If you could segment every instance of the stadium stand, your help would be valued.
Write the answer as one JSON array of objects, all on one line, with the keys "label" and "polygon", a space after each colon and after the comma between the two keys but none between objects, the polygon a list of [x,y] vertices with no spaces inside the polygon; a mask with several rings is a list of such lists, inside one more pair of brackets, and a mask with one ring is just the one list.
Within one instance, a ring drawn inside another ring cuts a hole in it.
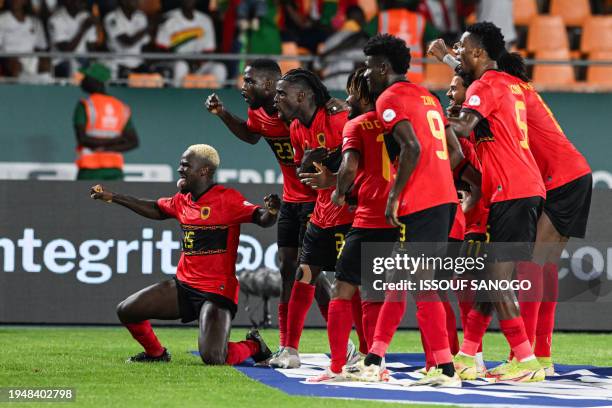
[{"label": "stadium stand", "polygon": [[135,88],[160,88],[164,86],[164,80],[160,73],[152,73],[148,74],[144,73],[131,73],[128,77],[128,86]]},{"label": "stadium stand", "polygon": [[581,27],[588,18],[591,17],[591,9],[589,0],[551,0],[550,9],[550,14],[553,15],[560,16],[563,20],[566,26],[575,27]]},{"label": "stadium stand", "polygon": [[[533,81],[542,88],[557,88],[571,86],[575,84],[575,75],[573,67],[567,63],[562,63],[558,64],[537,64],[534,66],[533,77]],[[537,52],[535,59],[569,61],[569,50],[561,48],[556,50],[541,50]]]}]

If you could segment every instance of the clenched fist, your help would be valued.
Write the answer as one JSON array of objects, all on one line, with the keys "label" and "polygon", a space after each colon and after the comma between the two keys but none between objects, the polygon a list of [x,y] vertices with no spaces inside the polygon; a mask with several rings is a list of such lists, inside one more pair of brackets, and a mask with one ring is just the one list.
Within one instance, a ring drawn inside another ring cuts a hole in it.
[{"label": "clenched fist", "polygon": [[205,102],[205,106],[208,111],[215,115],[219,115],[223,110],[223,104],[221,100],[216,93],[212,93],[214,94],[209,95],[206,100]]}]

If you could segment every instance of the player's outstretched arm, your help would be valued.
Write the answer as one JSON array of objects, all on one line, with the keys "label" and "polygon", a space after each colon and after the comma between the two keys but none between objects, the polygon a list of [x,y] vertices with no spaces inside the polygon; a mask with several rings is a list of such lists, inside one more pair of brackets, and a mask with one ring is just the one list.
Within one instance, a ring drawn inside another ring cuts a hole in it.
[{"label": "player's outstretched arm", "polygon": [[90,188],[90,195],[92,199],[98,200],[102,200],[109,203],[116,203],[130,209],[131,210],[144,217],[156,220],[161,220],[171,218],[160,210],[156,201],[140,199],[116,193],[106,190],[103,186],[98,184]]},{"label": "player's outstretched arm", "polygon": [[277,219],[277,215],[281,205],[281,201],[278,195],[274,194],[271,194],[264,197],[264,208],[259,208],[254,215],[253,222],[258,225],[265,228],[270,227],[274,225]]},{"label": "player's outstretched arm", "polygon": [[480,117],[472,112],[461,111],[458,117],[449,117],[448,120],[452,128],[457,136],[462,137],[468,138],[471,133],[475,128],[480,121]]},{"label": "player's outstretched arm", "polygon": [[420,157],[421,151],[420,145],[411,124],[406,120],[402,120],[395,125],[392,131],[393,137],[400,146],[400,151],[398,157],[398,166],[396,176],[389,193],[385,215],[389,224],[396,227],[401,225],[397,217],[397,212],[399,204],[399,198],[407,182],[414,170]]},{"label": "player's outstretched arm", "polygon": [[445,133],[451,169],[455,169],[465,158],[460,144],[458,140],[456,135],[451,126],[446,126]]},{"label": "player's outstretched arm", "polygon": [[337,185],[335,190],[332,195],[332,202],[338,206],[342,206],[345,202],[345,197],[352,186],[357,175],[360,157],[360,152],[354,149],[349,149],[344,152],[341,164],[337,176]]},{"label": "player's outstretched arm", "polygon": [[206,109],[213,114],[219,117],[233,134],[241,140],[250,144],[256,144],[261,137],[261,135],[250,131],[247,126],[246,121],[236,116],[224,108],[223,103],[215,92],[207,97],[205,104]]}]

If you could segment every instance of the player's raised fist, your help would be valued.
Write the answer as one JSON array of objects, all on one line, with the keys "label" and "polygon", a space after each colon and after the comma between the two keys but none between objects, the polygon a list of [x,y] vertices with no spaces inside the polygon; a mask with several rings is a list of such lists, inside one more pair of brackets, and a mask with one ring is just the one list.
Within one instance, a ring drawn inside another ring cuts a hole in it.
[{"label": "player's raised fist", "polygon": [[205,102],[205,106],[208,111],[216,115],[218,115],[222,112],[223,108],[223,105],[221,100],[216,93],[212,93],[214,94],[209,95],[206,100]]},{"label": "player's raised fist", "polygon": [[102,185],[98,184],[90,188],[90,197],[93,199],[97,199],[105,201],[110,203],[112,200],[113,193],[109,191],[106,191]]},{"label": "player's raised fist", "polygon": [[433,56],[441,62],[442,62],[445,55],[448,54],[448,50],[446,45],[443,39],[438,39],[434,41],[430,44],[430,45],[427,52],[428,54]]},{"label": "player's raised fist", "polygon": [[270,194],[264,197],[264,203],[266,208],[270,213],[274,214],[278,213],[279,210],[281,205],[281,201],[278,195],[276,194]]}]

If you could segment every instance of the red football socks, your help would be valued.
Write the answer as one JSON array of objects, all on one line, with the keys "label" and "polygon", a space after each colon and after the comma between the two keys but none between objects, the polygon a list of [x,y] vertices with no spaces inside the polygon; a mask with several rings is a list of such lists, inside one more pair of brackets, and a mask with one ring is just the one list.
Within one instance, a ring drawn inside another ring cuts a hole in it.
[{"label": "red football socks", "polygon": [[315,290],[315,286],[302,282],[296,281],[293,287],[290,300],[288,304],[287,327],[285,346],[293,348],[297,350],[299,347],[299,343],[303,329],[306,316],[314,298]]},{"label": "red football socks", "polygon": [[446,313],[442,302],[440,301],[437,292],[420,292],[417,296],[417,311],[416,315],[418,323],[427,345],[430,351],[430,359],[437,365],[448,363],[452,362],[452,355],[450,351],[448,338]]},{"label": "red football socks", "polygon": [[392,296],[399,300],[395,301],[385,301],[380,311],[374,334],[373,342],[370,348],[369,352],[378,356],[383,357],[404,315],[406,308],[405,294],[398,296],[396,294],[392,294]]},{"label": "red football socks", "polygon": [[327,328],[331,354],[331,371],[335,373],[341,373],[342,367],[346,364],[347,342],[348,342],[352,326],[352,301],[343,299],[334,299],[330,301],[328,317],[329,317]]},{"label": "red football socks", "polygon": [[448,342],[450,350],[453,355],[457,354],[459,350],[459,341],[457,327],[456,317],[454,311],[450,302],[446,300],[447,301],[443,301],[443,305],[446,315],[446,326],[448,337]]},{"label": "red football socks", "polygon": [[374,335],[378,318],[382,307],[384,302],[380,302],[362,301],[363,321],[363,325],[365,338],[368,346],[368,350],[372,347]]},{"label": "red football socks", "polygon": [[435,366],[435,360],[431,351],[431,349],[429,346],[421,328],[419,327],[421,341],[424,352],[426,365],[425,366],[425,367],[428,372],[430,368]]},{"label": "red football socks", "polygon": [[142,345],[145,350],[146,354],[153,357],[157,357],[163,354],[164,350],[156,336],[149,321],[146,320],[138,323],[128,323],[124,324],[134,338]]},{"label": "red football socks", "polygon": [[532,262],[519,262],[516,267],[517,269],[517,279],[522,281],[525,280],[531,282],[531,288],[528,290],[521,290],[518,297],[520,310],[520,314],[523,320],[525,329],[529,342],[533,345],[536,333],[536,327],[538,319],[538,314],[542,298],[543,274],[542,266]]},{"label": "red football socks", "polygon": [[544,284],[545,290],[543,296],[543,301],[540,307],[536,329],[535,354],[538,357],[551,357],[553,330],[554,330],[555,312],[557,304],[558,294],[558,268],[556,264],[550,263],[544,264]]},{"label": "red football socks", "polygon": [[521,361],[533,355],[533,352],[525,331],[525,327],[521,317],[520,316],[515,318],[507,320],[499,320],[500,328],[507,340],[511,348],[514,357]]},{"label": "red football socks", "polygon": [[355,327],[359,340],[359,351],[363,354],[368,354],[368,344],[365,336],[363,322],[363,316],[362,303],[359,289],[357,288],[351,300],[352,308],[352,316]]},{"label": "red football socks", "polygon": [[258,343],[252,340],[244,340],[246,341],[234,342],[228,342],[228,348],[225,363],[229,365],[235,365],[241,363],[251,356],[255,354],[259,351],[259,347]]},{"label": "red football socks", "polygon": [[279,345],[282,347],[286,345],[287,319],[288,307],[288,303],[282,302],[278,304],[278,310],[279,332]]},{"label": "red football socks", "polygon": [[475,356],[480,346],[485,333],[492,319],[492,316],[487,316],[472,308],[468,314],[467,319],[467,323],[464,329],[464,339],[460,349],[461,353],[471,356]]}]

